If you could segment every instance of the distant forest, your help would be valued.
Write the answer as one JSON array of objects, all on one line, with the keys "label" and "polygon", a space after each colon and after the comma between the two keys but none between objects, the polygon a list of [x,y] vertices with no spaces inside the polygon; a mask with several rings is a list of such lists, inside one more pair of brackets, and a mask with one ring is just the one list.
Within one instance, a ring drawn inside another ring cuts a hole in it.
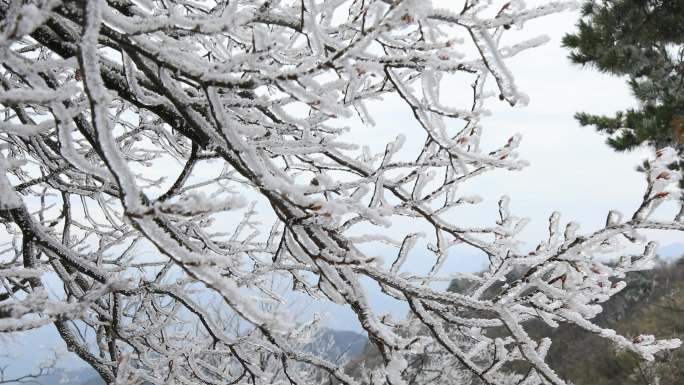
[{"label": "distant forest", "polygon": [[[659,354],[654,362],[650,363],[643,361],[630,352],[615,352],[615,347],[604,339],[593,338],[587,332],[573,326],[564,325],[559,328],[553,329],[540,325],[540,332],[550,335],[554,342],[549,353],[549,362],[565,380],[571,379],[575,385],[684,385],[684,350],[678,349]],[[649,271],[630,273],[627,277],[627,288],[602,305],[605,310],[597,318],[597,323],[625,335],[653,334],[657,337],[684,338],[684,258],[671,262],[661,262],[657,268]]]},{"label": "distant forest", "polygon": [[[678,349],[659,354],[654,362],[645,362],[630,351],[616,351],[614,345],[605,339],[598,338],[575,326],[564,324],[557,328],[552,328],[539,320],[533,320],[534,325],[527,326],[534,338],[549,337],[554,341],[546,360],[563,379],[577,385],[684,385],[684,349]],[[618,334],[636,336],[642,334],[653,334],[658,338],[684,338],[684,257],[666,262],[661,260],[654,270],[629,273],[626,278],[627,287],[602,305],[605,310],[594,320],[601,326],[614,329]],[[362,354],[348,365],[348,372],[358,374],[361,364],[372,366],[381,360],[376,350],[369,343]],[[449,288],[452,292],[466,292],[471,288],[467,280],[453,280]],[[518,367],[511,367],[510,371],[523,372],[529,368],[522,364]],[[471,385],[480,385],[479,380],[473,379]],[[494,288],[490,294],[495,295],[499,288]]]}]

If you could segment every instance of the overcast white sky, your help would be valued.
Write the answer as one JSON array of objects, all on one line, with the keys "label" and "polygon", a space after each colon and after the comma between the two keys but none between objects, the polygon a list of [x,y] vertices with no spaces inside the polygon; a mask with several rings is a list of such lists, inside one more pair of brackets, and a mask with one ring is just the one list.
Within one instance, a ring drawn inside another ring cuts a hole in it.
[{"label": "overcast white sky", "polygon": [[[524,240],[533,242],[542,238],[546,230],[548,215],[555,210],[561,211],[565,220],[575,220],[581,223],[584,230],[591,230],[605,224],[605,214],[613,208],[629,214],[638,205],[644,186],[642,175],[635,171],[635,166],[649,154],[647,150],[619,154],[614,152],[605,145],[605,139],[590,128],[581,128],[572,117],[575,112],[610,113],[634,104],[624,80],[615,78],[569,64],[566,51],[559,46],[564,33],[571,30],[578,17],[576,13],[567,12],[528,22],[523,31],[509,31],[509,39],[513,41],[541,34],[548,34],[552,41],[541,47],[525,52],[508,62],[520,89],[531,97],[529,105],[523,108],[512,108],[506,104],[492,100],[489,105],[493,115],[485,121],[485,140],[489,143],[502,143],[514,133],[522,133],[523,139],[520,151],[522,157],[530,162],[530,166],[520,172],[498,172],[482,178],[469,189],[486,199],[485,207],[494,210],[498,199],[503,193],[511,196],[511,208],[516,215],[529,217],[532,221],[523,234]],[[368,140],[368,145],[379,145],[391,139],[393,127],[414,123],[410,112],[396,100],[388,100],[373,106],[378,124],[373,129],[363,128],[363,134],[355,136]],[[21,370],[38,360],[39,344],[52,345],[55,340],[53,331],[44,330],[31,333],[17,339],[25,345],[16,351],[21,356],[13,366]],[[350,315],[333,309],[335,313],[330,322],[331,326],[342,329],[356,329],[355,321]],[[456,270],[475,271],[481,268],[484,261],[474,257],[453,266]],[[664,246],[674,244],[678,240],[671,234],[657,237]],[[382,302],[377,305],[390,311],[399,311],[395,304]],[[466,214],[474,220],[482,216],[481,206],[476,211]],[[11,346],[1,339],[0,345]]]}]

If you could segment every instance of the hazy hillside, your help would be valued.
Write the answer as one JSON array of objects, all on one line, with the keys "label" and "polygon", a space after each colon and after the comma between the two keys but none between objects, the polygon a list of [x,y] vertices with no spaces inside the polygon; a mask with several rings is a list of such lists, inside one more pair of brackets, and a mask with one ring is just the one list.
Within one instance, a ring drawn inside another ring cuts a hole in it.
[{"label": "hazy hillside", "polygon": [[[551,328],[541,321],[536,320],[527,324],[527,329],[533,337],[538,338],[545,336],[551,337],[554,342],[548,354],[548,362],[565,380],[577,385],[684,385],[684,351],[680,349],[660,355],[654,363],[645,362],[633,353],[624,351],[616,351],[613,344],[604,339],[600,339],[577,327],[565,324],[558,328]],[[662,262],[653,270],[628,274],[626,288],[602,305],[605,310],[593,321],[601,326],[613,329],[626,336],[636,336],[642,334],[652,334],[659,338],[679,338],[684,340],[684,258]],[[468,290],[468,285],[463,282],[453,281],[450,290],[459,291]],[[510,370],[524,371],[528,368],[521,366]]]},{"label": "hazy hillside", "polygon": [[[544,331],[551,333],[554,339],[554,346],[550,352],[549,363],[568,379],[572,379],[575,385],[644,385],[648,384],[671,385],[684,385],[684,350],[680,349],[659,356],[655,362],[647,364],[630,352],[615,352],[611,345],[603,340],[594,338],[574,327],[564,327],[557,329]],[[629,275],[627,288],[603,306],[605,310],[598,318],[597,323],[612,328],[624,335],[654,334],[657,338],[679,338],[684,340],[684,260],[680,259],[672,263],[660,265],[656,270]]]},{"label": "hazy hillside", "polygon": [[351,359],[358,356],[362,353],[367,342],[367,337],[362,334],[350,331],[344,331],[329,329],[323,329],[315,341],[307,346],[307,350],[316,355],[322,357],[339,364],[345,364]]},{"label": "hazy hillside", "polygon": [[[563,325],[555,330],[538,320],[527,324],[527,329],[536,338],[549,335],[554,342],[549,353],[548,362],[564,379],[575,385],[684,385],[684,348],[659,355],[654,363],[645,362],[632,353],[615,351],[612,344],[571,325]],[[600,325],[611,328],[624,335],[654,334],[657,338],[679,338],[684,340],[684,259],[667,259],[671,262],[661,262],[656,269],[644,272],[630,273],[627,278],[627,288],[603,304],[604,310],[594,321]],[[366,346],[365,351],[348,365],[348,372],[356,374],[362,363],[372,367],[380,362],[379,353],[371,346]],[[461,292],[468,290],[469,284],[464,281],[453,281],[448,289]],[[529,368],[522,364],[518,367],[511,367],[511,371],[524,372]],[[478,381],[469,385],[479,385]]]},{"label": "hazy hillside", "polygon": [[[94,370],[85,366],[84,368],[75,370],[66,370],[58,369],[49,374],[40,377],[31,382],[21,382],[24,383],[47,385],[104,385],[104,383]],[[10,382],[7,384],[20,384],[16,382]]]},{"label": "hazy hillside", "polygon": [[[360,355],[367,343],[367,339],[365,335],[356,332],[335,330],[331,329],[323,329],[313,342],[306,347],[307,350],[319,356],[342,365],[346,364],[349,360]],[[57,370],[50,374],[41,377],[34,382],[43,385],[104,385],[104,383],[94,370],[89,368],[85,368],[77,370]]]}]

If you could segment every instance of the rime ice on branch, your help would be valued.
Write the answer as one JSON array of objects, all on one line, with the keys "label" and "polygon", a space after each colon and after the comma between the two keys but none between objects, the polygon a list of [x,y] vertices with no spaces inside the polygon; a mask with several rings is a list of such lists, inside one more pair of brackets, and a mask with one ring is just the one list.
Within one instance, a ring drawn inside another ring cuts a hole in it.
[{"label": "rime ice on branch", "polygon": [[[0,262],[0,332],[14,332],[53,323],[69,348],[94,368],[107,383],[200,384],[317,384],[329,378],[344,384],[461,383],[471,376],[487,384],[565,384],[544,359],[553,340],[532,338],[526,322],[537,318],[554,327],[574,324],[650,360],[661,350],[679,347],[679,341],[619,335],[592,322],[604,302],[623,288],[625,273],[652,267],[655,245],[643,237],[642,230],[684,230],[682,221],[654,219],[653,214],[678,176],[667,169],[673,151],[660,150],[652,161],[642,205],[630,216],[609,212],[604,229],[582,234],[574,222],[564,224],[558,212],[549,217],[549,237],[531,252],[519,249],[517,237],[527,221],[510,213],[508,197],[501,198],[499,216],[482,228],[459,222],[458,207],[480,203],[478,197],[460,195],[459,189],[477,177],[496,169],[517,170],[525,165],[516,152],[520,139],[517,135],[493,150],[480,147],[485,100],[493,96],[514,105],[526,102],[505,60],[546,40],[542,37],[502,47],[501,36],[529,20],[573,7],[573,3],[553,2],[527,9],[522,1],[500,2],[467,0],[457,11],[435,9],[424,0],[335,0],[203,1],[160,0],[0,1],[1,109],[0,206],[5,244]],[[318,319],[302,323],[287,315],[292,289],[315,300],[340,303],[353,311],[382,357],[381,365],[352,378],[340,363],[312,355],[306,347],[315,337]],[[403,136],[388,138],[385,150],[377,154],[346,141],[340,119],[357,118],[371,126],[374,112],[367,102],[394,94],[423,131],[424,146],[413,155]],[[431,283],[450,278],[442,268],[458,244],[485,252],[491,263],[463,294],[439,290]],[[411,308],[406,319],[394,322],[369,305],[366,292],[369,282]],[[443,96],[446,79],[455,74],[471,78],[471,103],[451,106]],[[389,236],[377,235],[400,217],[430,231]],[[363,243],[382,242],[396,247],[396,255],[381,260],[364,252]],[[425,275],[405,270],[404,263],[418,254],[436,262]],[[526,361],[526,372],[513,372],[510,363]],[[269,231],[256,218],[274,218]],[[603,256],[623,255],[610,265]],[[287,290],[274,288],[274,282],[285,283]],[[643,251],[631,256],[624,248]]]}]

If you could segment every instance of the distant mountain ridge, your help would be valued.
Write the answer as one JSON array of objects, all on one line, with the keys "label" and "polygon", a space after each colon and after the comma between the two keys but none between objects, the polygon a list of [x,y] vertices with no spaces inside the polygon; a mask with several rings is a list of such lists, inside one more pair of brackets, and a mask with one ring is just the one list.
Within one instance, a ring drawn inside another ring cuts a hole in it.
[{"label": "distant mountain ridge", "polygon": [[[48,374],[42,376],[29,383],[33,384],[50,385],[105,385],[104,382],[92,368],[88,367],[84,367],[80,369],[71,369],[67,370],[61,369],[57,369]],[[10,384],[19,384],[15,382]]]},{"label": "distant mountain ridge", "polygon": [[[313,341],[305,346],[306,350],[311,353],[342,366],[349,362],[352,358],[357,357],[361,354],[368,341],[366,336],[356,332],[324,328],[314,337]],[[84,367],[80,369],[69,369],[71,370],[58,369],[49,374],[40,377],[33,383],[38,383],[42,385],[105,385],[104,382],[92,368],[88,367]]]},{"label": "distant mountain ridge", "polygon": [[324,328],[311,343],[305,347],[307,351],[320,357],[338,364],[345,364],[352,359],[359,356],[363,351],[368,341],[366,336],[357,332],[337,330]]}]

